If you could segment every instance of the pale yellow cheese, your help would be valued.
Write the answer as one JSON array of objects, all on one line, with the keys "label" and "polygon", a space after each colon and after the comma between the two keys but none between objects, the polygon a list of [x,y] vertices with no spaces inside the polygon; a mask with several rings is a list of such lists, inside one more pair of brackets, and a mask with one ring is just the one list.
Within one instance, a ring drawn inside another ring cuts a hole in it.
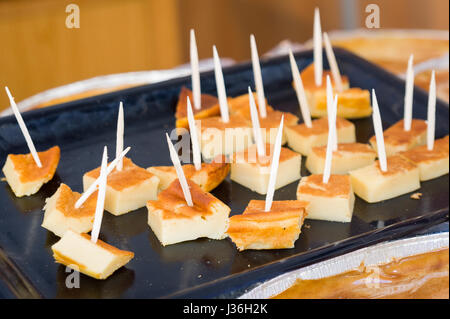
[{"label": "pale yellow cheese", "polygon": [[350,172],[351,181],[355,194],[369,203],[374,203],[400,196],[416,190],[420,188],[420,172],[418,167],[409,161],[398,155],[395,155],[387,158],[387,172],[382,172],[378,160],[368,166]]},{"label": "pale yellow cheese", "polygon": [[92,242],[89,235],[77,233],[71,230],[67,230],[61,239],[51,247],[56,261],[96,279],[105,279],[117,270],[129,262],[134,257],[134,253],[118,249],[99,240],[95,243]]}]

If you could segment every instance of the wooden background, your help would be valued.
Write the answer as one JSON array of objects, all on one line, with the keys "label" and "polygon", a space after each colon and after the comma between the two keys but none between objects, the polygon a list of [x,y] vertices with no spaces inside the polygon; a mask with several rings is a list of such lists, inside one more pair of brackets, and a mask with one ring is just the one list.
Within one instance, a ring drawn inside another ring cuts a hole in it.
[{"label": "wooden background", "polygon": [[[449,2],[445,0],[424,1],[420,0],[373,1],[357,0],[314,0],[310,1],[290,0],[92,0],[0,0],[0,110],[9,105],[3,87],[7,84],[18,101],[50,88],[99,75],[133,71],[168,68],[187,62],[189,57],[189,29],[195,27],[200,59],[212,56],[212,45],[216,43],[220,56],[246,61],[249,57],[249,33],[255,33],[260,54],[265,52],[284,39],[304,42],[312,36],[313,7],[320,6],[323,30],[363,27],[366,14],[364,10],[368,3],[379,4],[382,28],[418,28],[449,29]],[[71,3],[77,4],[80,9],[80,29],[68,29],[65,25],[66,16],[65,7]]]}]

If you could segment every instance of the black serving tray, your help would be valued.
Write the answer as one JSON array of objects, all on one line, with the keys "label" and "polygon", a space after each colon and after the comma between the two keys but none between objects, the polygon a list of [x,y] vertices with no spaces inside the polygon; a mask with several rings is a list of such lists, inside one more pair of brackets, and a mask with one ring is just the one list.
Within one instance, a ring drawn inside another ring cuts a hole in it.
[{"label": "black serving tray", "polygon": [[[368,204],[357,197],[352,223],[342,223],[307,220],[294,249],[238,252],[229,238],[220,241],[203,239],[162,247],[147,224],[146,208],[118,217],[105,212],[100,238],[119,248],[134,251],[134,260],[102,282],[81,274],[80,288],[67,289],[65,267],[54,262],[50,246],[59,239],[41,226],[45,198],[53,194],[61,181],[77,191],[82,191],[82,174],[100,164],[103,145],[107,145],[112,158],[115,148],[115,128],[119,101],[125,101],[125,145],[133,147],[128,155],[139,165],[146,167],[153,165],[171,165],[164,134],[174,128],[174,109],[181,86],[190,86],[190,77],[184,77],[160,83],[133,88],[68,103],[50,108],[30,111],[23,115],[38,150],[43,150],[57,144],[61,149],[61,159],[55,178],[32,197],[15,198],[6,182],[0,183],[0,279],[0,295],[27,298],[204,298],[236,297],[251,286],[284,272],[385,240],[393,239],[447,220],[449,203],[449,175],[423,183],[420,192],[424,193],[420,200],[410,199],[410,194],[375,204]],[[376,90],[385,129],[403,117],[404,82],[386,71],[344,50],[336,49],[335,53],[341,72],[349,77],[352,86]],[[277,109],[300,114],[294,90],[291,85],[292,80],[288,56],[283,56],[261,61],[265,90],[269,103]],[[25,142],[14,117],[0,118],[0,166],[4,164],[7,154],[28,152]],[[212,193],[231,207],[233,214],[241,213],[249,200],[265,198],[227,179]],[[235,96],[247,92],[247,85],[254,85],[251,64],[246,63],[223,69],[228,96]],[[438,100],[436,108],[436,137],[442,137],[449,132],[449,110],[447,104]],[[416,87],[414,94],[414,118],[426,118],[427,93]],[[373,133],[371,118],[355,120],[358,142],[366,142]],[[204,93],[216,94],[213,71],[201,74],[202,88]],[[275,200],[294,199],[297,182],[275,192]],[[312,62],[312,51],[295,54],[300,70]],[[309,174],[303,167],[302,175]]]}]

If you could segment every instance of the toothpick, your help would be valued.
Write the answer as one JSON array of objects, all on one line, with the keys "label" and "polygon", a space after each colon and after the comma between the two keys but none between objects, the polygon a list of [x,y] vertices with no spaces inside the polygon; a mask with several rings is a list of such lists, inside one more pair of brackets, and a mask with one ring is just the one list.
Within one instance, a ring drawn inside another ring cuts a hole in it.
[{"label": "toothpick", "polygon": [[266,118],[267,115],[264,90],[262,78],[260,65],[258,53],[255,38],[253,34],[251,34],[250,37],[251,51],[251,55],[253,71],[256,91],[257,93],[259,111],[261,118]]},{"label": "toothpick", "polygon": [[372,115],[375,132],[376,138],[378,156],[380,167],[383,172],[387,172],[387,161],[385,147],[383,131],[380,113],[375,91],[376,90],[372,89],[372,101],[373,115]]},{"label": "toothpick", "polygon": [[93,227],[91,233],[91,242],[97,243],[98,238],[101,226],[104,208],[105,195],[106,191],[107,175],[107,148],[105,145],[102,158],[100,174],[99,190],[97,200],[96,208],[94,218]]},{"label": "toothpick", "polygon": [[187,115],[190,133],[192,146],[193,156],[193,160],[195,168],[197,171],[201,169],[201,156],[199,143],[196,126],[194,117],[191,104],[189,97],[187,97]]},{"label": "toothpick", "polygon": [[194,107],[198,110],[201,109],[201,89],[200,80],[199,63],[197,46],[196,41],[194,29],[190,29],[190,55],[191,71],[192,87],[194,103]]},{"label": "toothpick", "polygon": [[308,128],[312,128],[312,122],[309,107],[303,85],[299,70],[291,49],[289,49],[289,56],[292,75],[294,81],[295,89],[300,108],[302,115],[303,120],[305,124]]},{"label": "toothpick", "polygon": [[279,161],[281,150],[281,146],[283,130],[284,116],[283,114],[281,120],[278,130],[275,142],[272,158],[268,188],[265,201],[265,212],[269,212],[272,205],[275,188],[275,184],[276,184]]},{"label": "toothpick", "polygon": [[322,58],[322,35],[320,19],[320,15],[319,8],[315,8],[314,17],[313,36],[314,52],[313,50],[314,58],[314,68],[315,82],[316,86],[321,86],[322,84],[323,65]]},{"label": "toothpick", "polygon": [[216,84],[219,101],[220,110],[221,114],[222,122],[227,123],[229,122],[229,116],[228,105],[223,75],[220,61],[215,44],[213,47],[213,53],[214,67]]},{"label": "toothpick", "polygon": [[256,148],[257,146],[257,152],[259,157],[263,157],[265,154],[265,149],[261,133],[260,125],[255,101],[250,86],[248,87],[249,97],[249,101],[251,117],[253,129],[253,134],[255,138]]},{"label": "toothpick", "polygon": [[[119,105],[118,119],[117,123],[116,142],[116,157],[117,159],[122,152],[123,152],[124,142],[124,121],[123,106],[123,102],[121,101]],[[120,159],[117,164],[117,170],[121,172],[123,165],[123,159]]]},{"label": "toothpick", "polygon": [[326,32],[323,34],[324,38],[325,48],[327,57],[332,74],[334,82],[336,85],[337,91],[339,92],[343,91],[343,87],[342,80],[340,73],[334,53],[332,46],[327,33]]},{"label": "toothpick", "polygon": [[[334,104],[333,95],[333,90],[331,82],[329,75],[327,75],[326,80],[326,92],[327,110],[328,124],[329,130],[334,121],[335,125],[336,123],[336,119],[334,115],[333,114],[334,110],[332,110]],[[337,150],[338,144],[337,134],[336,133],[333,137],[332,149],[335,151]],[[336,115],[337,113],[337,108],[336,110]]]},{"label": "toothpick", "polygon": [[436,92],[435,73],[434,69],[432,72],[429,89],[428,105],[427,126],[427,148],[430,152],[434,147],[435,133],[436,99]]},{"label": "toothpick", "polygon": [[327,184],[331,175],[332,158],[334,149],[333,150],[335,138],[337,134],[336,127],[336,111],[337,105],[338,97],[337,94],[333,100],[333,107],[329,110],[331,114],[332,121],[330,126],[329,124],[328,138],[325,163],[322,183]]},{"label": "toothpick", "polygon": [[170,139],[168,134],[166,132],[166,136],[167,142],[169,147],[170,157],[175,168],[185,199],[188,206],[192,207],[193,203],[191,195],[184,172],[181,165],[176,151]]},{"label": "toothpick", "polygon": [[21,115],[15,102],[14,99],[11,94],[8,87],[5,87],[6,92],[9,98],[11,107],[13,111],[20,128],[25,139],[28,147],[33,158],[37,166],[40,168],[42,167],[42,164],[39,157],[32,140]]},{"label": "toothpick", "polygon": [[404,130],[409,132],[411,128],[412,118],[413,99],[414,79],[413,58],[413,54],[411,54],[408,62],[408,66],[406,74],[405,94],[404,101]]},{"label": "toothpick", "polygon": [[[97,186],[99,185],[100,181],[100,177],[98,177],[88,188],[81,196],[77,201],[75,204],[75,208],[77,209],[81,207],[82,205],[89,197],[91,195],[97,190]],[[131,148],[132,147],[127,147],[123,152],[110,163],[107,167],[107,175],[109,175],[114,169],[117,165],[118,161],[122,159],[128,152]]]}]

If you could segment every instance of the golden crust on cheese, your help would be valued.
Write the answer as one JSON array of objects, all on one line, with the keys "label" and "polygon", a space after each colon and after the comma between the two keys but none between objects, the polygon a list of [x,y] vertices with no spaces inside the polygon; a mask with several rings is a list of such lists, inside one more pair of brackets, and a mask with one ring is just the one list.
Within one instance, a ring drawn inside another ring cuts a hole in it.
[{"label": "golden crust on cheese", "polygon": [[436,148],[438,149],[445,150],[448,154],[449,150],[449,135],[446,136],[440,139],[435,140],[434,145],[435,150]]},{"label": "golden crust on cheese", "polygon": [[[121,171],[115,169],[108,175],[107,180],[107,186],[108,186],[118,191],[120,191],[132,186],[138,185],[154,176],[153,174],[147,171],[147,170],[136,165],[128,158],[124,157],[123,160],[123,167]],[[100,167],[85,173],[85,175],[94,179],[98,178],[100,174]]]},{"label": "golden crust on cheese", "polygon": [[349,175],[330,175],[328,183],[323,183],[323,174],[313,174],[302,178],[298,186],[297,190],[297,194],[306,194],[315,196],[328,197],[348,197],[349,193],[351,193],[352,189]]},{"label": "golden crust on cheese", "polygon": [[292,248],[300,233],[303,222],[306,215],[305,210],[305,206],[306,202],[292,200],[285,203],[280,201],[273,201],[271,212],[264,212],[264,201],[250,201],[249,206],[243,214],[231,216],[227,233],[240,251],[247,249],[279,249]]},{"label": "golden crust on cheese", "polygon": [[67,217],[73,217],[75,218],[94,215],[96,206],[98,192],[93,193],[79,208],[75,208],[75,204],[81,196],[81,194],[77,192],[73,191],[65,184],[61,183],[59,189],[58,187],[59,197],[58,195],[55,208]]},{"label": "golden crust on cheese", "polygon": [[31,182],[43,179],[45,183],[53,178],[60,159],[60,148],[57,146],[55,146],[43,152],[37,152],[42,165],[41,169],[37,166],[31,154],[32,153],[24,154],[9,154],[8,158],[13,162],[14,168],[18,175],[21,183]]},{"label": "golden crust on cheese", "polygon": [[194,119],[202,119],[208,117],[216,116],[220,114],[220,108],[218,103],[218,99],[214,96],[207,94],[201,94],[201,107],[198,111],[194,106],[193,95],[192,91],[187,88],[183,86],[181,89],[179,96],[175,114],[176,120],[176,128],[188,128],[189,126],[187,116],[187,97],[189,96],[192,105],[192,109],[194,114]]},{"label": "golden crust on cheese", "polygon": [[[300,210],[307,207],[310,203],[306,201],[296,200],[285,200],[283,201],[273,201],[270,212],[277,213],[290,212]],[[251,200],[246,208],[243,213],[244,215],[246,214],[261,213],[265,213],[265,200]],[[265,218],[262,216],[263,220]]]},{"label": "golden crust on cheese", "polygon": [[[314,63],[311,63],[310,65],[303,70],[302,69],[301,76],[302,80],[305,90],[317,90],[326,88],[326,80],[327,74],[329,77],[334,88],[336,86],[335,85],[331,71],[323,71],[322,80],[322,85],[320,86],[316,86],[315,82],[314,67]],[[349,82],[348,77],[344,75],[341,75],[343,86],[347,86],[348,88]]]},{"label": "golden crust on cheese", "polygon": [[433,150],[428,150],[427,145],[422,145],[407,151],[399,153],[400,156],[402,156],[416,164],[422,163],[426,163],[434,161],[443,159],[449,156],[449,152],[443,149],[438,147],[434,147]]},{"label": "golden crust on cheese", "polygon": [[259,119],[260,127],[268,129],[273,128],[278,128],[280,124],[281,120],[281,118],[284,114],[284,119],[283,123],[284,127],[296,125],[298,121],[298,117],[291,113],[287,112],[283,112],[275,110],[268,110],[267,112],[267,116],[268,117],[264,118],[259,117]]},{"label": "golden crust on cheese", "polygon": [[[411,139],[426,132],[427,128],[427,124],[424,120],[416,119],[412,119],[411,126],[411,131],[404,131],[404,120],[402,119],[387,129],[383,132],[384,140],[385,144],[396,146],[406,144],[411,144]],[[371,144],[376,144],[376,137],[372,136],[370,139]]]},{"label": "golden crust on cheese", "polygon": [[[346,153],[353,153],[376,154],[376,153],[368,144],[358,143],[341,143],[343,144],[338,144],[338,149],[335,151],[333,151],[333,157],[340,157],[345,156]],[[326,156],[326,152],[327,146],[320,146],[318,147],[313,147],[312,150],[315,154],[317,156],[325,158]]]},{"label": "golden crust on cheese", "polygon": [[[243,94],[236,97],[228,98],[227,100],[230,114],[233,115],[242,116],[247,119],[249,120],[251,119],[249,94],[247,93]],[[259,109],[258,100],[256,92],[253,92],[253,94],[256,106],[258,112],[259,114]],[[266,98],[266,111],[268,112],[274,109],[270,106],[269,106]]]},{"label": "golden crust on cheese", "polygon": [[[265,143],[265,155],[261,157],[258,156],[257,149],[256,145],[254,144],[249,147],[245,150],[233,154],[231,159],[232,163],[244,163],[251,164],[255,166],[270,166],[271,164],[272,154],[274,150],[274,144]],[[279,161],[280,163],[301,155],[285,147],[281,147]]]},{"label": "golden crust on cheese", "polygon": [[205,216],[213,214],[213,210],[210,208],[216,203],[221,203],[218,199],[211,194],[202,190],[197,184],[188,179],[187,180],[193,202],[193,206],[189,207],[186,202],[179,180],[177,179],[172,182],[168,188],[158,194],[158,199],[149,201],[147,203],[148,210],[160,210],[163,212],[162,217],[164,219],[179,218],[191,218],[198,215]]},{"label": "golden crust on cheese", "polygon": [[[317,119],[312,121],[312,127],[308,128],[304,123],[297,125],[289,127],[298,134],[305,136],[324,134],[328,132],[328,119],[325,117]],[[354,125],[353,123],[345,119],[337,117],[336,122],[336,128],[339,129],[346,127],[349,127]]]},{"label": "golden crust on cheese", "polygon": [[[227,176],[229,174],[231,165],[227,163],[225,156],[219,155],[210,163],[202,163],[199,171],[196,170],[194,164],[186,164],[182,166],[186,178],[191,180],[199,185],[205,192],[209,192],[218,186]],[[165,175],[172,181],[177,178],[176,171],[174,166],[153,166],[146,169],[159,177]]]},{"label": "golden crust on cheese", "polygon": [[242,116],[234,115],[230,115],[228,124],[223,122],[221,116],[209,117],[201,120],[201,130],[202,132],[208,129],[213,129],[224,130],[228,128],[247,128],[251,127],[251,122],[243,117]]},{"label": "golden crust on cheese", "polygon": [[417,166],[409,160],[400,155],[395,155],[387,157],[387,171],[385,172],[382,171],[380,165],[379,160],[375,161],[375,167],[379,170],[380,174],[385,175],[392,175],[417,169]]}]

